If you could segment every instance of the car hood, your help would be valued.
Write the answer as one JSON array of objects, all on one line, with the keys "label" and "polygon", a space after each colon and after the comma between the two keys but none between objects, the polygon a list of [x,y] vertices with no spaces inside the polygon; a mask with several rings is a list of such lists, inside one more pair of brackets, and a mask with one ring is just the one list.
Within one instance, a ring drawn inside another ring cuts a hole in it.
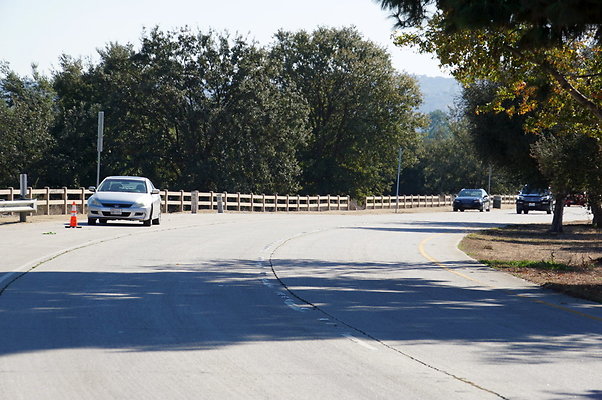
[{"label": "car hood", "polygon": [[113,202],[134,203],[146,199],[148,199],[151,195],[147,193],[139,193],[117,192],[97,192],[93,194],[94,198],[101,202],[109,203]]}]

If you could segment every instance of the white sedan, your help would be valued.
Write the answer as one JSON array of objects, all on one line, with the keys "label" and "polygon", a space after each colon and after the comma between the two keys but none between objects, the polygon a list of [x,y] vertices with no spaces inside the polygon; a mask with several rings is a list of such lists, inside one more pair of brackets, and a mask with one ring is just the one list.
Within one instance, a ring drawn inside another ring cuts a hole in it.
[{"label": "white sedan", "polygon": [[88,224],[93,226],[96,222],[105,223],[109,220],[130,220],[141,221],[147,226],[160,224],[161,212],[161,203],[160,190],[156,189],[150,180],[144,177],[124,176],[109,176],[102,181],[98,188],[92,187],[88,189],[94,193],[88,200]]}]

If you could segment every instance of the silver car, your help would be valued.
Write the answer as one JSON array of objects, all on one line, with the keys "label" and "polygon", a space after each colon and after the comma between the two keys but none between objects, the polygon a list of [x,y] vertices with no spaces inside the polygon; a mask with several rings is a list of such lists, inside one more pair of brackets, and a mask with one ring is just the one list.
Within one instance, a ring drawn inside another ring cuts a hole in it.
[{"label": "silver car", "polygon": [[93,226],[96,222],[105,223],[109,220],[129,220],[142,221],[145,226],[159,225],[161,217],[161,202],[160,191],[156,189],[150,180],[144,177],[124,176],[109,176],[102,181],[98,188],[92,187],[88,189],[94,193],[88,200],[88,224]]}]

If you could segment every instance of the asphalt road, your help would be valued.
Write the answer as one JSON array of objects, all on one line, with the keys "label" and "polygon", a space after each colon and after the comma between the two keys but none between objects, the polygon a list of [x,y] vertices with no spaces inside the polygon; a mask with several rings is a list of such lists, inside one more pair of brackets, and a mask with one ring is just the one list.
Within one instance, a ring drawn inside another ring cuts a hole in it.
[{"label": "asphalt road", "polygon": [[[166,215],[161,226],[146,227],[123,223],[64,230],[64,220],[0,225],[0,399],[532,399],[602,399],[602,306],[553,293],[476,263],[456,249],[456,244],[467,231],[515,222],[549,222],[552,217],[541,212],[518,216],[509,209],[490,213],[358,214],[228,214]],[[587,219],[582,208],[566,209],[566,219]]]}]

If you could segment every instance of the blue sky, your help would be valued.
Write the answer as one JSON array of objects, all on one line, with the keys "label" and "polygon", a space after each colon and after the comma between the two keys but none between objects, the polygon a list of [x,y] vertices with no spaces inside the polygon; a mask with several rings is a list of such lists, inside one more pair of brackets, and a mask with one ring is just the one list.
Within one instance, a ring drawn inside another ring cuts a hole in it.
[{"label": "blue sky", "polygon": [[366,38],[386,48],[391,55],[393,64],[398,70],[410,73],[434,76],[449,76],[439,69],[437,60],[425,55],[420,55],[409,49],[401,49],[393,46],[390,38],[394,24],[373,0],[305,0],[301,1],[279,0],[231,1],[182,0],[0,0],[0,60],[9,63],[9,67],[21,75],[31,74],[31,62],[37,63],[41,71],[47,74],[58,65],[59,55],[64,54],[96,60],[96,48],[103,48],[108,42],[131,43],[137,45],[144,27],[150,28],[156,25],[165,30],[187,25],[191,28],[206,31],[210,29],[242,34],[256,40],[261,44],[271,43],[273,34],[280,29],[294,31],[302,29],[311,31],[319,26],[338,27],[354,25]]}]

